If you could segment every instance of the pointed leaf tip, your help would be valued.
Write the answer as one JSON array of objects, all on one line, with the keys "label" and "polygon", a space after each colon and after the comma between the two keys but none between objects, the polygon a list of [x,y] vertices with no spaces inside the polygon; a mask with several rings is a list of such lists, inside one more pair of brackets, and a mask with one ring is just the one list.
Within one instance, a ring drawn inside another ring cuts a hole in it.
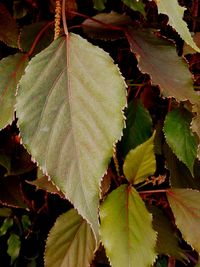
[{"label": "pointed leaf tip", "polygon": [[131,150],[130,151],[126,157],[124,162],[123,169],[125,176],[129,181],[135,184],[142,182],[150,175],[154,174],[154,173],[156,169],[156,161],[154,151],[154,140],[155,132],[147,141],[142,144]]}]

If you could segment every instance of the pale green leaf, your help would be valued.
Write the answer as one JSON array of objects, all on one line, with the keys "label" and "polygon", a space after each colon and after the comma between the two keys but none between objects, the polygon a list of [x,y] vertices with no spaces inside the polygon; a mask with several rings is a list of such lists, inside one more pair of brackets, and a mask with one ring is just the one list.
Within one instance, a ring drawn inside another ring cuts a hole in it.
[{"label": "pale green leaf", "polygon": [[8,56],[0,61],[0,104],[1,108],[0,117],[0,129],[4,128],[4,127],[12,122],[14,117],[15,94],[16,94],[17,85],[21,77],[28,62],[27,57],[22,54],[18,53],[17,54]]},{"label": "pale green leaf", "polygon": [[125,155],[132,149],[146,141],[151,135],[152,133],[152,120],[150,115],[147,109],[143,106],[141,102],[137,100],[133,100],[128,104],[128,108],[125,115],[126,115],[127,120],[126,121],[126,127],[124,131],[121,143],[121,149],[123,150],[123,154]]},{"label": "pale green leaf", "polygon": [[11,228],[13,224],[13,219],[9,217],[7,218],[5,218],[2,225],[1,224],[0,231],[0,237],[6,234],[10,227]]},{"label": "pale green leaf", "polygon": [[143,0],[122,0],[122,2],[135,11],[137,11],[141,12],[144,16],[146,15],[145,11],[145,7],[143,2],[141,1]]},{"label": "pale green leaf", "polygon": [[192,76],[185,61],[177,55],[175,46],[169,41],[163,38],[159,37],[152,30],[142,29],[135,29],[131,27],[126,30],[126,35],[128,39],[130,46],[132,52],[136,54],[138,61],[138,65],[143,73],[147,73],[152,77],[152,84],[159,85],[162,93],[166,97],[173,97],[180,101],[190,100],[190,102],[195,103],[197,96],[193,88],[193,81]]},{"label": "pale green leaf", "polygon": [[106,255],[109,257],[112,267],[120,267],[124,266],[135,267],[145,267],[149,266],[154,262],[156,255],[154,248],[156,244],[156,233],[152,228],[152,217],[146,208],[144,203],[137,192],[132,186],[122,185],[112,192],[103,203],[100,208],[101,229],[100,227],[102,241],[106,251]]},{"label": "pale green leaf", "polygon": [[95,247],[95,239],[92,231],[90,227],[86,221],[78,214],[76,210],[72,209],[58,217],[55,224],[50,231],[46,244],[45,257],[45,267],[82,267],[88,267],[90,264],[93,258]]},{"label": "pale green leaf", "polygon": [[2,41],[8,45],[9,46],[16,48],[18,47],[17,43],[18,39],[18,27],[15,20],[10,14],[6,8],[1,2],[0,4],[0,41]]},{"label": "pale green leaf", "polygon": [[124,161],[123,170],[126,178],[132,183],[136,184],[144,181],[146,178],[154,173],[156,169],[156,161],[154,151],[154,144],[153,139],[154,141],[154,135],[145,142],[138,146],[134,149],[130,150]]},{"label": "pale green leaf", "polygon": [[182,39],[195,50],[198,52],[200,52],[200,50],[194,42],[192,37],[190,33],[186,23],[183,19],[184,12],[186,8],[180,6],[178,2],[178,0],[155,0],[155,1],[157,4],[158,8],[158,12],[161,13],[166,14],[169,18],[169,23],[179,34]]},{"label": "pale green leaf", "polygon": [[[192,54],[196,53],[196,51],[192,48],[188,44],[184,42],[183,49],[183,55]],[[192,35],[192,37],[197,46],[200,47],[200,32],[196,32],[196,33]]]},{"label": "pale green leaf", "polygon": [[200,222],[200,192],[196,190],[186,189],[172,189],[167,191],[167,197],[174,215],[176,224],[182,234],[184,239],[199,253],[200,253],[200,226],[199,228]]},{"label": "pale green leaf", "polygon": [[47,48],[31,60],[20,82],[16,108],[19,125],[23,142],[35,160],[39,163],[44,173],[48,173],[54,182],[74,205],[82,216],[91,224],[98,238],[98,217],[99,187],[101,178],[105,172],[113,152],[113,144],[120,138],[124,122],[122,110],[126,102],[125,83],[117,68],[107,53],[91,44],[76,34],[70,34],[67,38],[63,37],[56,40]]},{"label": "pale green leaf", "polygon": [[165,120],[164,127],[164,132],[167,143],[178,158],[180,160],[188,167],[192,175],[193,175],[193,168],[195,159],[197,156],[197,139],[193,134],[190,128],[190,124],[192,119],[192,116],[190,112],[185,109],[176,109],[168,113]]},{"label": "pale green leaf", "polygon": [[7,242],[8,247],[7,250],[8,255],[11,257],[11,263],[12,265],[17,258],[18,258],[21,246],[21,242],[19,236],[13,233],[12,233],[9,238]]}]

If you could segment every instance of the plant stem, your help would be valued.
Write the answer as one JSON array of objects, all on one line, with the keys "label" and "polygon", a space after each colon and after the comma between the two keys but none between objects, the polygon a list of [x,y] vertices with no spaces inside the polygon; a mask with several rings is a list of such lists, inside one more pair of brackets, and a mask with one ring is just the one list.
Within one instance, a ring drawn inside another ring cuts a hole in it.
[{"label": "plant stem", "polygon": [[139,194],[145,194],[160,193],[167,193],[169,189],[160,189],[156,190],[151,190],[139,191]]},{"label": "plant stem", "polygon": [[62,5],[62,19],[64,31],[65,35],[68,36],[69,32],[68,31],[66,19],[66,9],[65,11],[66,7],[66,0],[63,0]]}]

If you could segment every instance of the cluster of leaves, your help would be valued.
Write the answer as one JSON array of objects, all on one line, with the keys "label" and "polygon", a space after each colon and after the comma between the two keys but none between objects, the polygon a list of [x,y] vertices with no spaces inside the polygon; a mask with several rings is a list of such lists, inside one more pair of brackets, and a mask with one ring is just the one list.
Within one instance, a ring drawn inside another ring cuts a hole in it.
[{"label": "cluster of leaves", "polygon": [[[128,266],[167,266],[168,262],[174,267],[177,261],[189,266],[197,266],[200,249],[200,191],[200,148],[200,105],[198,72],[195,67],[200,49],[194,41],[187,25],[183,18],[185,9],[190,13],[193,30],[199,30],[193,12],[198,10],[198,0],[185,8],[176,0],[142,1],[130,0],[114,1],[100,0],[86,1],[90,11],[86,15],[82,10],[82,4],[75,0],[63,1],[63,27],[60,26],[61,8],[61,1],[24,1],[13,1],[10,13],[9,6],[0,4],[0,39],[6,53],[2,53],[0,64],[0,99],[1,103],[0,124],[0,169],[1,177],[0,202],[2,206],[1,213],[0,242],[4,243],[12,266],[20,266],[25,242],[38,230],[37,219],[43,212],[49,215],[49,231],[44,254],[44,265],[48,267],[71,266],[111,266],[115,267]],[[49,198],[50,194],[54,194],[57,211],[51,216]],[[26,262],[27,266],[42,266],[35,255]],[[44,190],[42,197],[33,192],[35,187]],[[56,15],[55,29],[52,19]],[[198,42],[198,33],[194,39]],[[49,21],[44,20],[49,14]],[[30,216],[35,218],[31,223]]]}]

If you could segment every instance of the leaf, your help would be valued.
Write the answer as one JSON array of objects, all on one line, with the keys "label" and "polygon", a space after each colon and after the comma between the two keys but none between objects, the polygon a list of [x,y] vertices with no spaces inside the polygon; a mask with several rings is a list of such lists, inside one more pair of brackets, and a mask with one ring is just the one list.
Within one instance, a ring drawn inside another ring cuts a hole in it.
[{"label": "leaf", "polygon": [[9,218],[5,218],[2,225],[1,224],[0,231],[0,237],[6,234],[10,227],[11,228],[13,224],[13,219],[8,217]]},{"label": "leaf", "polygon": [[179,246],[179,240],[177,236],[174,232],[171,224],[169,220],[159,208],[153,206],[149,206],[148,208],[149,212],[151,212],[153,216],[153,226],[154,230],[158,233],[157,237],[157,241],[156,250],[159,255],[163,255],[170,256],[174,258],[183,262],[183,263],[187,261],[188,260],[184,253],[184,252]]},{"label": "leaf", "polygon": [[149,113],[147,109],[145,109],[141,102],[137,100],[134,100],[129,103],[128,108],[125,114],[127,119],[126,122],[126,127],[124,130],[122,139],[121,144],[121,149],[123,150],[123,154],[125,155],[132,149],[146,141],[151,135],[152,133],[152,120]]},{"label": "leaf", "polygon": [[199,226],[200,222],[200,192],[196,190],[186,189],[171,189],[167,191],[167,197],[173,213],[174,215],[176,224],[182,234],[184,239],[199,253],[200,253],[200,245],[199,241],[200,237],[200,230]]},{"label": "leaf", "polygon": [[170,178],[169,176],[170,181],[170,185],[174,188],[189,188],[196,189],[200,190],[200,162],[196,161],[195,160],[194,169],[194,176],[193,178],[188,168],[180,161],[178,159],[174,153],[172,151],[166,143],[163,148],[164,154],[164,156],[166,160],[166,166],[167,168],[170,172]]},{"label": "leaf", "polygon": [[149,266],[154,262],[156,255],[154,249],[156,242],[156,233],[152,228],[152,218],[146,209],[144,203],[137,192],[132,186],[122,185],[110,193],[107,198],[100,207],[100,213],[101,225],[100,229],[102,242],[106,250],[106,255],[109,257],[112,267],[119,267],[126,266],[133,267],[135,266],[140,267]]},{"label": "leaf", "polygon": [[94,236],[90,227],[87,223],[76,211],[77,210],[72,209],[58,217],[57,221],[49,233],[46,245],[45,256],[45,267],[60,267],[62,266],[73,267],[77,266],[82,267],[88,267],[93,259],[93,255],[95,248],[95,240]]},{"label": "leaf", "polygon": [[[105,40],[111,40],[113,41],[118,39],[122,37],[124,37],[123,28],[124,27],[132,24],[132,21],[130,17],[126,15],[119,14],[115,12],[112,11],[111,13],[101,13],[96,15],[91,18],[95,20],[87,19],[81,24],[86,35],[90,37],[91,38]],[[96,20],[98,21],[93,21]]]},{"label": "leaf", "polygon": [[197,113],[196,114],[193,118],[191,124],[191,128],[193,132],[197,134],[199,141],[197,152],[197,156],[200,161],[200,96],[196,104],[193,105],[193,112]]},{"label": "leaf", "polygon": [[164,132],[167,143],[178,158],[180,160],[188,167],[192,175],[193,175],[193,168],[195,159],[197,156],[197,140],[193,134],[190,128],[190,124],[192,119],[192,116],[190,112],[185,109],[175,109],[167,114],[164,125]]},{"label": "leaf", "polygon": [[12,214],[12,210],[9,208],[0,208],[0,217],[8,217]]},{"label": "leaf", "polygon": [[7,242],[8,246],[7,253],[11,258],[11,266],[17,258],[18,258],[20,250],[21,244],[21,242],[19,236],[13,233],[12,233],[9,238]]},{"label": "leaf", "polygon": [[163,38],[157,36],[152,30],[142,29],[135,29],[131,27],[126,30],[126,35],[130,45],[131,51],[136,54],[138,59],[138,63],[139,67],[143,73],[148,73],[152,77],[152,84],[159,85],[162,93],[166,97],[173,97],[180,101],[184,101],[189,99],[191,103],[196,103],[197,95],[193,88],[193,83],[192,76],[185,61],[177,55],[174,45],[170,42]]},{"label": "leaf", "polygon": [[67,39],[61,37],[55,41],[46,49],[32,59],[23,77],[20,82],[16,108],[19,125],[23,142],[35,160],[39,163],[44,173],[49,175],[53,181],[73,204],[80,214],[91,224],[98,238],[98,209],[100,180],[106,170],[113,152],[113,143],[120,138],[124,122],[122,110],[126,102],[124,78],[120,75],[118,68],[113,64],[113,60],[102,50],[89,43],[78,35],[70,34]]},{"label": "leaf", "polygon": [[184,11],[187,9],[185,8],[180,6],[178,2],[178,0],[167,0],[169,1],[163,0],[155,0],[155,1],[157,4],[158,8],[158,12],[161,13],[166,14],[169,18],[169,23],[179,34],[182,39],[195,50],[198,52],[200,52],[200,50],[194,42],[188,28],[186,23],[183,19]]},{"label": "leaf", "polygon": [[[42,29],[47,26],[48,22],[42,21],[44,22],[39,22],[24,26],[22,29],[20,36],[19,43],[20,41],[20,46],[25,52],[29,52],[30,49],[34,42],[34,41]],[[48,46],[53,40],[54,36],[54,32],[52,27],[48,27],[39,39],[34,49],[33,54],[34,55],[40,52]]]},{"label": "leaf", "polygon": [[22,54],[18,53],[17,54],[9,56],[5,58],[0,61],[0,103],[1,107],[0,118],[0,129],[4,128],[4,127],[12,122],[14,118],[14,113],[15,97],[17,85],[23,73],[25,68],[28,63],[28,62],[27,58]]},{"label": "leaf", "polygon": [[98,10],[99,11],[101,11],[105,9],[105,5],[107,2],[107,0],[93,0],[93,2],[94,8]]},{"label": "leaf", "polygon": [[144,17],[146,15],[145,11],[145,7],[142,1],[143,0],[137,1],[139,0],[122,0],[123,3],[135,11],[138,11],[143,14]]},{"label": "leaf", "polygon": [[17,208],[24,208],[28,210],[27,204],[24,201],[24,197],[21,190],[21,182],[19,177],[17,176],[9,176],[5,178],[0,178],[0,204],[10,207]]},{"label": "leaf", "polygon": [[18,37],[18,27],[16,23],[15,19],[13,19],[8,11],[5,6],[1,3],[0,4],[0,40],[7,44],[9,46],[16,48],[18,47],[17,43]]},{"label": "leaf", "polygon": [[31,184],[37,187],[37,189],[41,189],[47,191],[49,193],[56,194],[63,198],[65,198],[62,192],[58,190],[56,186],[53,184],[51,180],[49,180],[47,176],[42,176],[42,177],[37,179],[34,181],[27,181],[27,183]]},{"label": "leaf", "polygon": [[142,144],[138,146],[134,149],[130,151],[126,157],[124,162],[123,169],[125,176],[129,181],[130,182],[136,184],[144,181],[146,178],[154,173],[156,169],[156,161],[154,153],[154,146],[153,142],[154,138],[154,135]]}]

